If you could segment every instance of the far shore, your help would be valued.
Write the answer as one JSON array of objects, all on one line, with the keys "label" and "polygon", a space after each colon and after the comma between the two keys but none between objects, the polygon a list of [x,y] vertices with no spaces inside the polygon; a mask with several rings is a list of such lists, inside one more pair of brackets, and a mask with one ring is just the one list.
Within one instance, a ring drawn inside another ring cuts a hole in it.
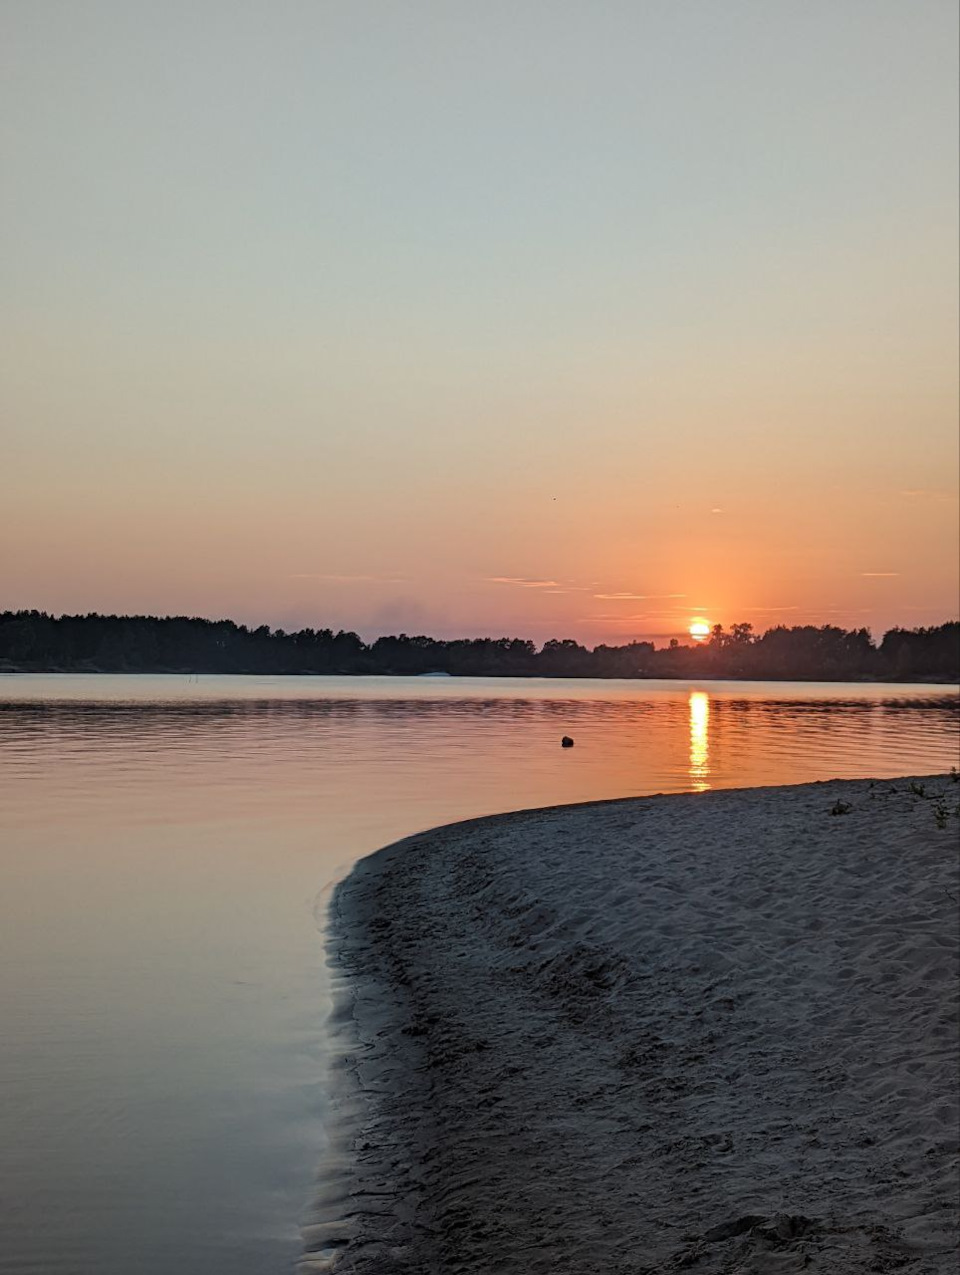
[{"label": "far shore", "polygon": [[766,1275],[810,1269],[828,1275],[860,1275],[879,1270],[944,1275],[956,1269],[958,1238],[958,839],[960,787],[955,774],[625,799],[479,819],[417,835],[360,861],[332,895],[328,955],[337,980],[335,1110],[323,1199],[305,1223],[301,1273],[509,1275],[644,1275],[690,1268],[702,1275]]},{"label": "far shore", "polygon": [[382,634],[368,643],[355,631],[307,628],[290,631],[199,617],[143,615],[54,615],[38,610],[0,611],[0,669],[43,672],[168,673],[200,674],[521,677],[606,679],[875,681],[960,683],[960,619],[912,629],[893,627],[876,642],[867,628],[847,630],[831,624],[777,625],[760,633],[749,623],[736,623],[730,628],[697,620],[658,648],[652,639],[637,636],[617,646],[601,642],[591,648],[570,637],[551,637],[539,646],[530,638],[499,636],[438,638],[423,634]]},{"label": "far shore", "polygon": [[672,676],[639,674],[634,676],[605,676],[566,674],[494,673],[449,674],[442,670],[417,673],[402,671],[357,672],[353,671],[319,673],[311,670],[247,670],[226,672],[221,669],[159,667],[148,669],[113,668],[102,666],[67,667],[10,665],[0,662],[0,675],[98,675],[121,676],[239,677],[362,678],[401,678],[412,681],[424,678],[448,677],[462,679],[617,681],[668,681],[686,684],[696,681],[727,683],[832,683],[854,685],[938,685],[960,687],[956,678],[921,676],[897,679],[873,675],[856,677],[832,677],[828,675],[754,678],[706,674],[699,676],[688,674]]}]

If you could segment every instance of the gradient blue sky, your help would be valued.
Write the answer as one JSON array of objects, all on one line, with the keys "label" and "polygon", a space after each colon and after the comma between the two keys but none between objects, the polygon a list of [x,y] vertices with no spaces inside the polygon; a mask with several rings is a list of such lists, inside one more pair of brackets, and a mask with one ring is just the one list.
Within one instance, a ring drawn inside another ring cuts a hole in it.
[{"label": "gradient blue sky", "polygon": [[958,252],[957,6],[950,0],[633,0],[629,3],[270,3],[2,2],[0,129],[3,153],[0,605],[218,615],[292,626],[575,637],[592,642],[685,631],[689,620],[911,625],[951,619],[958,611],[957,304]]}]

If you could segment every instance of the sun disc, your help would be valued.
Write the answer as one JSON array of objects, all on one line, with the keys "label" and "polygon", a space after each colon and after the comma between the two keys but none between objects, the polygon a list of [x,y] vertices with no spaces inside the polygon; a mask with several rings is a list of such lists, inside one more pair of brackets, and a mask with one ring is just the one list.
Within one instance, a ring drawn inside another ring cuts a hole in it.
[{"label": "sun disc", "polygon": [[700,642],[709,636],[710,632],[710,626],[706,621],[700,620],[694,620],[689,626],[689,633],[694,640]]}]

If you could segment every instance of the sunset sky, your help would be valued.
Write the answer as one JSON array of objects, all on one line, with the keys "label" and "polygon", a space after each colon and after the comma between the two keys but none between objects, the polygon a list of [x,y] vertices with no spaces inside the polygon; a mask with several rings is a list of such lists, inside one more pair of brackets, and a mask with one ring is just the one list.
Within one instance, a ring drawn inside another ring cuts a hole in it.
[{"label": "sunset sky", "polygon": [[3,200],[0,410],[0,608],[225,615],[245,622],[455,635],[570,636],[589,643],[685,633],[691,620],[915,627],[956,617],[958,609],[958,30],[954,0],[335,0],[2,1],[0,16]]}]

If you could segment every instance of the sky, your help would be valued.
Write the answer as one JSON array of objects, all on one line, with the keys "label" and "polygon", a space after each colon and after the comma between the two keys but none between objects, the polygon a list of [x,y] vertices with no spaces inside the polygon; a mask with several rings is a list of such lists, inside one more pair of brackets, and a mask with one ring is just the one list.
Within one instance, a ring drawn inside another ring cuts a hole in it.
[{"label": "sky", "polygon": [[953,0],[317,0],[0,0],[0,144],[4,177],[0,245],[0,608],[226,616],[249,623],[459,636],[573,637],[590,645],[686,633],[689,623],[832,623],[873,630],[938,623],[958,616],[958,10]]}]

